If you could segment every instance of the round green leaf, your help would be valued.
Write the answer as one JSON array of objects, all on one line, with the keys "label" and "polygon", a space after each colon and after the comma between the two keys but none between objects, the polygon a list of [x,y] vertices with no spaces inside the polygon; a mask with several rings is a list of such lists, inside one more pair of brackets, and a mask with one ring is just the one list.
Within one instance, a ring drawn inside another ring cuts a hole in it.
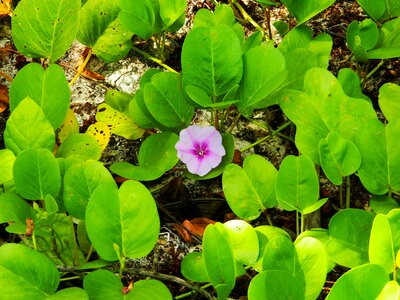
[{"label": "round green leaf", "polygon": [[389,277],[381,266],[373,264],[366,264],[351,269],[339,278],[333,286],[326,299],[329,300],[349,299],[356,300],[375,299],[380,293],[389,279]]},{"label": "round green leaf", "polygon": [[213,27],[197,27],[190,31],[185,40],[182,49],[182,70],[184,86],[191,85],[195,85],[203,89],[209,96],[219,96],[225,94],[234,86],[239,83],[242,76],[242,54],[240,42],[235,32],[229,26],[217,26]]},{"label": "round green leaf", "polygon": [[306,237],[302,239],[295,242],[295,247],[297,256],[301,269],[304,273],[305,285],[305,299],[317,299],[325,283],[327,271],[327,257],[324,245],[316,239],[311,237]]},{"label": "round green leaf", "polygon": [[162,176],[167,171],[174,167],[178,161],[175,146],[178,140],[178,136],[171,132],[164,132],[162,133],[156,134],[149,137],[142,143],[138,156],[139,166],[135,166],[126,162],[118,162],[111,165],[110,170],[115,173],[125,178],[146,181],[154,180]]},{"label": "round green leaf", "polygon": [[316,202],[319,197],[319,183],[317,174],[313,163],[309,157],[305,155],[297,157],[295,156],[289,155],[282,161],[276,181],[276,196],[278,200],[279,206],[286,210],[291,211],[296,210],[300,212]]},{"label": "round green leaf", "polygon": [[173,129],[182,129],[188,126],[192,119],[194,111],[194,109],[187,101],[183,92],[181,75],[169,72],[161,72],[153,75],[149,83],[145,84],[143,92],[144,100],[146,107],[155,120],[164,126]]},{"label": "round green leaf", "polygon": [[12,37],[16,48],[26,56],[38,58],[46,58],[53,62],[59,59],[67,50],[75,38],[78,28],[80,0],[21,0],[14,11],[12,21]]},{"label": "round green leaf", "polygon": [[291,14],[295,16],[298,24],[299,25],[307,21],[313,17],[333,4],[336,0],[310,0],[306,1],[288,0],[282,0],[282,2],[288,9]]},{"label": "round green leaf", "polygon": [[203,254],[200,252],[191,252],[186,255],[183,259],[181,263],[181,272],[184,277],[194,282],[210,282],[207,272],[204,261]]},{"label": "round green leaf", "polygon": [[35,219],[35,212],[31,206],[23,199],[13,192],[8,192],[0,194],[0,223],[14,222],[22,224],[26,227],[26,219],[29,218]]},{"label": "round green leaf", "polygon": [[13,80],[10,89],[10,108],[13,112],[17,106],[28,96],[38,104],[51,124],[54,130],[60,127],[66,116],[69,108],[70,100],[70,90],[63,69],[59,66],[55,64],[50,65],[45,71],[39,63],[30,63],[19,71]]},{"label": "round green leaf", "polygon": [[85,289],[91,300],[109,299],[118,300],[172,300],[172,296],[166,286],[160,281],[150,279],[135,281],[133,287],[127,294],[122,293],[123,285],[119,279],[112,272],[105,270],[97,270],[85,276],[83,284]]},{"label": "round green leaf", "polygon": [[40,253],[21,244],[16,244],[11,243],[0,246],[0,275],[1,297],[5,299],[17,299],[14,297],[18,296],[18,299],[24,299],[39,300],[44,299],[55,292],[59,283],[59,273],[52,261],[42,253]]},{"label": "round green leaf", "polygon": [[400,298],[400,287],[396,280],[392,280],[386,283],[386,284],[379,295],[376,299],[377,300],[396,300]]},{"label": "round green leaf", "polygon": [[[396,58],[400,56],[400,42],[397,37],[398,37],[400,30],[400,18],[394,18],[394,19],[386,22],[381,26],[380,31],[380,39],[378,43],[375,48],[368,51],[368,59],[383,59]],[[400,14],[400,8],[399,10],[399,16]]]},{"label": "round green leaf", "polygon": [[370,199],[370,206],[375,213],[377,214],[381,213],[383,214],[387,214],[393,209],[399,208],[400,207],[396,200],[386,195],[379,195],[381,196],[376,195],[372,195]]},{"label": "round green leaf", "polygon": [[87,160],[91,159],[94,160],[99,160],[101,156],[102,151],[100,146],[94,137],[86,134],[75,133],[68,137],[60,146],[56,154],[58,158],[59,157],[70,158],[76,158],[82,160]]},{"label": "round green leaf", "polygon": [[[159,0],[160,6],[160,15],[163,25],[163,29],[167,29],[173,25],[182,18],[182,14],[184,16],[187,5],[187,1],[185,0]],[[174,29],[178,30],[183,24],[185,22],[180,22],[180,24],[177,24]]]},{"label": "round green leaf", "polygon": [[80,288],[74,287],[70,287],[72,288],[66,288],[59,291],[46,299],[47,300],[89,300],[88,293],[87,295],[86,291]]},{"label": "round green leaf", "polygon": [[248,300],[261,300],[292,299],[300,300],[305,299],[304,294],[304,285],[295,277],[290,273],[286,271],[280,270],[270,270],[261,273],[255,276],[250,283],[248,291]]},{"label": "round green leaf", "polygon": [[341,138],[336,132],[330,132],[326,138],[320,140],[319,147],[320,163],[325,174],[332,183],[336,185],[341,185],[343,181],[342,177],[351,175],[361,166],[361,155],[356,145],[349,140]]},{"label": "round green leaf", "polygon": [[23,197],[30,200],[44,200],[46,195],[49,194],[56,198],[61,188],[61,180],[60,169],[57,161],[51,152],[46,149],[27,149],[20,153],[16,158],[13,169],[15,183],[17,192]]},{"label": "round green leaf", "polygon": [[382,85],[379,90],[379,105],[386,118],[389,122],[393,120],[394,122],[397,118],[398,120],[398,116],[395,112],[400,111],[400,102],[395,100],[400,97],[400,86],[393,83],[387,83],[383,85]]},{"label": "round green leaf", "polygon": [[26,97],[13,112],[9,118],[4,133],[4,141],[7,148],[14,152],[14,154],[18,154],[25,149],[32,148],[38,149],[39,148],[45,148],[52,152],[55,146],[55,137],[54,130],[50,123],[47,119],[42,110],[31,98]]},{"label": "round green leaf", "polygon": [[339,264],[351,268],[369,262],[368,254],[369,240],[374,216],[367,211],[356,209],[346,209],[338,212],[332,217],[329,223],[329,230],[330,238],[326,244],[326,249],[328,254],[332,260]]},{"label": "round green leaf", "polygon": [[259,253],[258,241],[257,234],[253,227],[248,223],[242,220],[231,220],[223,224],[223,225],[227,231],[232,244],[235,260],[241,264],[248,265],[253,263],[257,260]]},{"label": "round green leaf", "polygon": [[115,182],[109,171],[99,162],[90,160],[79,164],[74,164],[66,170],[64,177],[64,183],[63,196],[64,204],[70,215],[82,220],[85,219],[85,213],[87,204],[94,191],[101,185]]},{"label": "round green leaf", "polygon": [[212,284],[216,289],[219,297],[223,298],[223,295],[229,295],[235,284],[235,265],[233,248],[226,229],[221,223],[216,223],[207,226],[203,237],[203,254],[205,266],[210,280]]},{"label": "round green leaf", "polygon": [[125,257],[136,258],[142,257],[148,254],[153,248],[158,238],[160,223],[156,206],[153,197],[146,187],[140,183],[135,181],[125,181],[118,190],[116,184],[105,184],[99,187],[93,192],[86,209],[86,227],[88,235],[96,250],[103,259],[110,261],[118,259],[116,247],[119,247],[120,254]]}]

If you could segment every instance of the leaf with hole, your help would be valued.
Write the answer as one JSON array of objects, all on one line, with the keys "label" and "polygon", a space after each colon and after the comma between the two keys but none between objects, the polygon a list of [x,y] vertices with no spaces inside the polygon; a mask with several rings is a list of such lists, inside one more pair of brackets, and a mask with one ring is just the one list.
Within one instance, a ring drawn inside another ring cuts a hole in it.
[{"label": "leaf with hole", "polygon": [[86,134],[77,133],[68,137],[60,146],[56,154],[57,157],[70,158],[85,160],[93,159],[94,160],[100,160],[102,150],[94,137]]}]

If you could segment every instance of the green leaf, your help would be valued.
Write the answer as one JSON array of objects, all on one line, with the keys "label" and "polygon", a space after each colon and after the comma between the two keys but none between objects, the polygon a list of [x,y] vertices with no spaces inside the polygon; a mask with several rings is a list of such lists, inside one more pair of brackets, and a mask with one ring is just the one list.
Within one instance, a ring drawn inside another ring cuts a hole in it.
[{"label": "green leaf", "polygon": [[302,214],[309,214],[317,210],[323,206],[328,200],[330,198],[325,198],[321,199],[316,202],[315,202],[304,209],[303,208]]},{"label": "green leaf", "polygon": [[138,258],[147,255],[153,248],[157,240],[160,227],[160,223],[154,199],[148,189],[140,183],[135,181],[125,181],[118,190],[115,184],[105,184],[99,187],[93,192],[86,209],[86,227],[88,235],[96,250],[103,259],[111,261],[119,259],[117,253],[114,247],[119,247],[122,257]]},{"label": "green leaf", "polygon": [[262,211],[277,205],[275,193],[275,185],[276,177],[278,172],[272,164],[262,157],[258,155],[249,155],[244,159],[243,169],[239,166],[235,164],[230,164],[226,166],[222,177],[223,183],[223,190],[227,201],[232,210],[240,217],[247,220],[252,220],[258,217]]},{"label": "green leaf", "polygon": [[70,158],[74,158],[82,160],[88,160],[90,159],[95,160],[99,160],[101,155],[102,150],[94,137],[86,134],[77,133],[70,136],[61,144],[56,154],[58,158],[59,157]]},{"label": "green leaf", "polygon": [[310,0],[306,1],[288,0],[282,0],[281,2],[285,5],[291,14],[295,16],[298,24],[299,25],[307,21],[333,4],[336,0]]},{"label": "green leaf", "polygon": [[258,300],[262,299],[264,300],[287,299],[293,299],[300,300],[305,299],[304,294],[304,285],[294,276],[287,271],[279,270],[270,270],[261,273],[257,275],[251,280],[248,291],[248,300]]},{"label": "green leaf", "polygon": [[341,85],[346,95],[350,97],[364,99],[370,102],[370,99],[365,95],[362,92],[360,77],[358,76],[356,72],[349,68],[344,68],[339,70],[338,76],[337,78]]},{"label": "green leaf", "polygon": [[114,179],[106,168],[99,162],[91,160],[89,160],[82,163],[73,165],[66,170],[64,177],[64,185],[63,196],[64,204],[70,215],[81,220],[85,219],[85,213],[87,204],[94,191],[100,186],[104,184],[113,183]]},{"label": "green leaf", "polygon": [[85,289],[91,300],[107,299],[120,300],[151,300],[155,299],[160,300],[172,300],[172,297],[167,287],[160,281],[151,279],[135,281],[134,286],[126,295],[122,291],[123,287],[124,287],[120,280],[112,272],[105,270],[97,270],[85,276],[83,284]]},{"label": "green leaf", "polygon": [[[239,110],[244,114],[248,114],[256,105],[270,94],[279,88],[286,78],[287,72],[285,69],[285,60],[283,55],[278,49],[263,45],[252,48],[243,55],[243,75],[238,93],[238,97],[240,101],[238,105]],[[263,102],[263,106],[266,108],[267,104]]]},{"label": "green leaf", "polygon": [[156,121],[150,113],[145,104],[144,99],[144,94],[142,89],[140,89],[136,91],[134,99],[133,98],[131,102],[130,100],[129,109],[129,113],[132,118],[137,124],[143,128],[153,128],[166,129],[161,124]]},{"label": "green leaf", "polygon": [[204,260],[203,254],[200,252],[191,252],[191,253],[186,254],[181,263],[181,272],[184,277],[194,282],[210,282],[205,265]]},{"label": "green leaf", "polygon": [[[159,0],[160,6],[160,15],[163,25],[163,29],[167,30],[184,16],[187,4],[186,0]],[[177,30],[181,27],[182,27],[184,22],[178,22],[181,24],[174,26],[176,28],[172,28]]]},{"label": "green leaf", "polygon": [[[238,84],[242,76],[243,69],[242,64],[241,44],[235,32],[229,27],[220,25],[213,27],[197,27],[190,31],[185,40],[182,49],[182,54],[181,58],[182,66],[183,82],[184,86],[193,85],[200,87],[209,95],[213,97],[221,96],[226,93],[234,86]],[[202,47],[197,46],[202,44]]]},{"label": "green leaf", "polygon": [[19,71],[13,80],[10,89],[10,108],[12,113],[20,103],[28,96],[37,103],[37,104],[43,111],[46,117],[51,124],[54,130],[60,127],[66,117],[70,102],[70,90],[63,70],[60,66],[53,64],[47,67],[46,71],[39,63],[30,63]]},{"label": "green leaf", "polygon": [[335,185],[341,185],[343,181],[342,178],[350,175],[357,171],[361,164],[361,155],[356,145],[349,140],[341,138],[336,132],[330,132],[327,137],[320,140],[319,145],[319,152],[321,165],[324,172],[328,179]]},{"label": "green leaf", "polygon": [[7,192],[0,195],[0,223],[14,222],[22,224],[26,227],[26,219],[29,218],[35,219],[35,212],[31,206],[23,199],[13,192]]},{"label": "green leaf", "polygon": [[2,288],[1,295],[5,299],[15,299],[17,294],[19,299],[44,299],[55,292],[59,283],[59,273],[52,261],[43,254],[31,249],[24,245],[9,243],[0,246],[0,284]]},{"label": "green leaf", "polygon": [[133,97],[132,95],[127,93],[116,90],[108,90],[105,96],[104,102],[110,106],[114,109],[120,112],[127,114],[129,114],[129,105]]},{"label": "green leaf", "polygon": [[101,103],[97,108],[96,121],[101,122],[105,122],[109,126],[111,133],[124,137],[124,138],[134,140],[140,138],[144,134],[145,130],[139,127],[128,114],[119,111],[113,108],[109,105],[105,103]]},{"label": "green leaf", "polygon": [[61,290],[47,298],[45,299],[48,300],[89,300],[88,296],[85,290],[82,289],[77,287],[72,287],[70,288],[66,288]]},{"label": "green leaf", "polygon": [[34,148],[34,149],[43,148],[53,151],[55,144],[55,136],[53,128],[41,109],[31,98],[26,97],[13,112],[9,118],[4,133],[4,141],[7,148],[14,152],[16,155],[25,149]]},{"label": "green leaf", "polygon": [[110,170],[115,173],[125,178],[146,181],[154,180],[162,176],[167,171],[174,167],[178,161],[175,145],[178,141],[178,137],[176,134],[169,132],[165,132],[150,136],[143,142],[140,148],[138,157],[139,167],[126,162],[118,162],[111,165]]},{"label": "green leaf", "polygon": [[231,220],[224,223],[223,225],[227,231],[232,244],[235,260],[241,264],[248,265],[252,264],[257,260],[259,253],[258,241],[257,234],[253,227],[248,223],[242,220]]},{"label": "green leaf", "polygon": [[3,184],[13,179],[13,167],[15,160],[15,156],[13,152],[11,150],[7,149],[3,149],[1,150],[0,151],[0,184]]},{"label": "green leaf", "polygon": [[389,122],[385,127],[377,118],[366,123],[361,127],[357,136],[357,145],[360,151],[362,160],[358,173],[361,181],[365,188],[370,192],[378,195],[382,195],[386,193],[391,189],[396,191],[400,190],[400,150],[398,146],[398,137],[400,133],[400,122]]},{"label": "green leaf", "polygon": [[395,19],[385,22],[382,26],[380,30],[380,39],[375,48],[368,52],[368,59],[383,59],[396,58],[400,56],[400,42],[398,38],[400,31],[400,18],[395,18]]},{"label": "green leaf", "polygon": [[289,155],[282,161],[279,172],[276,179],[276,196],[280,207],[288,211],[291,211],[295,210],[301,212],[317,201],[319,197],[319,183],[317,174],[313,163],[309,157],[304,155],[298,157],[291,155]]},{"label": "green leaf", "polygon": [[329,300],[349,299],[356,300],[375,299],[380,293],[389,279],[389,278],[385,270],[381,266],[373,264],[365,264],[351,269],[343,275],[336,281],[326,299]]},{"label": "green leaf", "polygon": [[27,56],[37,58],[46,58],[53,62],[57,61],[66,51],[72,43],[75,38],[78,28],[80,0],[21,0],[14,11],[12,21],[12,36],[14,44],[19,51]]},{"label": "green leaf", "polygon": [[374,216],[369,212],[357,209],[346,209],[338,212],[332,217],[329,223],[329,230],[330,238],[326,245],[327,252],[331,259],[338,264],[351,268],[361,265],[369,261],[368,256],[369,239]]},{"label": "green leaf", "polygon": [[396,280],[390,280],[392,281],[388,281],[377,298],[375,299],[378,300],[395,300],[400,298],[400,287]]},{"label": "green leaf", "polygon": [[209,278],[213,286],[216,288],[220,285],[220,290],[217,289],[218,297],[220,299],[227,299],[227,297],[235,285],[235,265],[233,248],[227,232],[223,225],[220,223],[214,223],[216,224],[211,224],[206,227],[203,238],[203,251],[204,261]]},{"label": "green leaf", "polygon": [[287,90],[284,97],[280,101],[280,106],[289,119],[295,123],[297,127],[295,142],[297,147],[301,153],[309,156],[315,164],[320,164],[319,158],[318,147],[320,140],[324,138],[332,131],[336,132],[340,137],[354,142],[359,128],[367,121],[372,119],[376,119],[376,114],[371,104],[362,99],[352,98],[346,96],[341,87],[339,82],[329,71],[319,68],[311,68],[306,74],[304,81],[304,91]]},{"label": "green leaf", "polygon": [[387,20],[400,15],[400,7],[399,3],[395,0],[356,0],[360,5],[375,21],[382,20]]},{"label": "green leaf", "polygon": [[51,152],[46,149],[27,149],[20,153],[16,158],[13,169],[16,188],[17,192],[23,197],[30,200],[44,200],[46,195],[49,194],[56,198],[61,188],[61,179],[59,166],[56,159]]},{"label": "green leaf", "polygon": [[124,27],[130,31],[134,33],[143,39],[149,39],[153,35],[157,33],[161,30],[160,25],[161,21],[159,15],[159,2],[151,0],[137,0],[133,1],[129,0],[119,0],[120,10],[119,17]]},{"label": "green leaf", "polygon": [[377,196],[379,195],[372,195],[370,199],[370,206],[371,208],[377,215],[378,213],[387,214],[393,209],[399,208],[399,205],[396,200],[395,200],[389,196],[385,195]]},{"label": "green leaf", "polygon": [[386,118],[389,122],[398,120],[399,118],[396,112],[400,110],[400,101],[397,100],[400,98],[400,86],[393,83],[386,83],[380,87],[379,92],[379,106],[383,113]]},{"label": "green leaf", "polygon": [[304,274],[305,284],[305,299],[313,300],[318,298],[325,283],[326,278],[327,262],[327,257],[324,245],[316,239],[311,237],[307,237],[296,241],[294,245],[295,245],[296,253],[300,266]]},{"label": "green leaf", "polygon": [[151,78],[151,81],[145,85],[143,92],[144,102],[148,110],[154,119],[165,127],[177,130],[183,129],[183,128],[188,126],[192,119],[194,112],[194,108],[189,104],[185,98],[186,96],[183,91],[181,75],[169,72],[155,73]]}]

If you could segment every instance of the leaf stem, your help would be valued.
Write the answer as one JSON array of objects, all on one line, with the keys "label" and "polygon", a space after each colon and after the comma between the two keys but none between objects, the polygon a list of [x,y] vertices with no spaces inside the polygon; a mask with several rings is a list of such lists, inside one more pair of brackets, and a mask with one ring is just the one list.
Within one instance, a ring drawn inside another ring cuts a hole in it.
[{"label": "leaf stem", "polygon": [[296,237],[299,236],[300,233],[298,232],[300,232],[299,227],[299,213],[296,209]]},{"label": "leaf stem", "polygon": [[301,220],[301,224],[300,233],[303,233],[304,231],[305,223],[304,225],[305,221],[305,218],[303,213],[300,213]]},{"label": "leaf stem", "polygon": [[339,206],[342,210],[343,207],[343,181],[339,188]]},{"label": "leaf stem", "polygon": [[245,21],[247,21],[253,25],[257,30],[261,31],[261,32],[265,38],[266,33],[264,29],[252,18],[238,2],[234,0],[235,1],[230,0],[231,5],[234,4],[238,10],[239,10],[243,17]]},{"label": "leaf stem", "polygon": [[374,69],[373,69],[361,80],[361,84],[362,84],[372,76],[385,62],[386,61],[382,59],[377,65]]},{"label": "leaf stem", "polygon": [[70,277],[60,278],[60,282],[63,281],[65,281],[77,279],[81,279],[81,276],[72,276]]},{"label": "leaf stem", "polygon": [[94,248],[93,249],[93,244],[91,244],[87,255],[85,259],[85,262],[88,262],[93,252]]},{"label": "leaf stem", "polygon": [[147,59],[151,60],[156,63],[163,67],[169,71],[174,73],[178,73],[178,72],[169,66],[162,62],[162,60],[156,58],[143,51],[138,48],[134,46],[132,46],[132,49],[143,56]]},{"label": "leaf stem", "polygon": [[350,176],[346,176],[346,208],[350,208],[350,194],[351,190],[350,181]]},{"label": "leaf stem", "polygon": [[241,149],[240,148],[240,152],[243,152],[263,142],[269,138],[277,134],[281,131],[283,130],[291,124],[291,122],[289,121],[281,126],[270,134],[259,140],[253,143],[248,146]]},{"label": "leaf stem", "polygon": [[[186,298],[191,296],[195,294],[197,292],[195,291],[192,291],[185,293],[178,296],[173,299],[178,300]],[[200,287],[201,289],[205,289],[213,285],[211,283],[207,283],[209,284],[206,284]]]},{"label": "leaf stem", "polygon": [[84,61],[80,66],[77,71],[77,72],[72,80],[70,81],[69,86],[72,86],[75,82],[80,76],[86,67],[92,55],[92,50],[93,49],[89,48],[88,53]]}]

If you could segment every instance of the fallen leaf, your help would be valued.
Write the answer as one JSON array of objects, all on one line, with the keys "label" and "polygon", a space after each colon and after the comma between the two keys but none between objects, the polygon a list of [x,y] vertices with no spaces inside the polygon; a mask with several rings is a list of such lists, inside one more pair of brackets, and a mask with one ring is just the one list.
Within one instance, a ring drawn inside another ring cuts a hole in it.
[{"label": "fallen leaf", "polygon": [[7,109],[9,105],[9,101],[8,88],[6,86],[2,85],[0,85],[0,113]]},{"label": "fallen leaf", "polygon": [[193,243],[195,242],[191,235],[189,231],[193,234],[195,234],[201,237],[203,236],[206,227],[210,224],[214,224],[217,222],[216,221],[206,218],[195,218],[191,220],[185,220],[182,224],[183,226],[179,225],[181,224],[173,223],[174,227],[186,242]]}]

